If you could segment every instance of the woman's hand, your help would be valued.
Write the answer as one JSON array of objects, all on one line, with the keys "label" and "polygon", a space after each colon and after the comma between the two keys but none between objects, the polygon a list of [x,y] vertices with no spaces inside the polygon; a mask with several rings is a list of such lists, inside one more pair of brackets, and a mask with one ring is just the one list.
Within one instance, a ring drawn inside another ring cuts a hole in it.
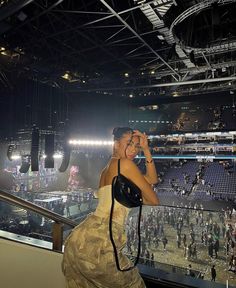
[{"label": "woman's hand", "polygon": [[140,146],[142,150],[146,150],[149,149],[148,140],[147,135],[144,133],[142,133],[138,130],[134,130],[134,131],[133,135],[136,136],[140,137]]},{"label": "woman's hand", "polygon": [[154,162],[149,148],[147,135],[144,133],[139,132],[141,131],[135,130],[134,131],[133,135],[136,136],[138,136],[140,139],[140,146],[143,151],[143,153],[145,157],[146,169],[146,173],[144,176],[144,177],[149,184],[155,184],[158,182],[158,178]]}]

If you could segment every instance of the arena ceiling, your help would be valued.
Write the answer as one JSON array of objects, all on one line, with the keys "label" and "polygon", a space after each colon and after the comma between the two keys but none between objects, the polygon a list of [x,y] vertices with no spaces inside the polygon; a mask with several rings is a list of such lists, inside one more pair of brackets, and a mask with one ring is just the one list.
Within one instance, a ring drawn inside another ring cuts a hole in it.
[{"label": "arena ceiling", "polygon": [[236,84],[236,0],[124,0],[55,0],[51,1],[43,0],[1,0],[0,5],[0,78],[2,87],[14,87],[15,83],[23,78],[29,78],[55,87],[64,88],[68,93],[77,94],[84,92],[101,93],[109,96],[115,94],[130,97],[156,96],[160,97],[190,95],[221,91],[233,94]]}]

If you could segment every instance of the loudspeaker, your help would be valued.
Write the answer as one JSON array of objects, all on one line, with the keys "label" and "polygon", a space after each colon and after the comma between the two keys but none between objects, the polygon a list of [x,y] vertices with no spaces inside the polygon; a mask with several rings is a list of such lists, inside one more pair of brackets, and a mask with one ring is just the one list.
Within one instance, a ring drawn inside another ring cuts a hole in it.
[{"label": "loudspeaker", "polygon": [[30,156],[28,155],[24,156],[22,156],[22,162],[21,166],[19,170],[20,173],[27,173],[29,169],[30,165]]},{"label": "loudspeaker", "polygon": [[32,133],[31,150],[31,171],[38,171],[39,169],[39,161],[38,157],[39,151],[39,129],[35,127],[34,126]]},{"label": "loudspeaker", "polygon": [[65,122],[64,132],[63,147],[63,156],[61,166],[59,168],[59,172],[64,172],[66,171],[68,167],[70,162],[71,148],[68,142],[69,136],[69,122],[68,118]]},{"label": "loudspeaker", "polygon": [[66,143],[63,148],[63,156],[61,166],[59,167],[59,171],[61,172],[65,172],[69,165],[70,159],[71,149],[67,143]]},{"label": "loudspeaker", "polygon": [[11,161],[12,161],[12,157],[11,159],[14,148],[15,150],[15,145],[12,144],[8,146],[7,155],[8,159]]},{"label": "loudspeaker", "polygon": [[46,134],[45,137],[45,156],[46,154],[45,163],[45,168],[54,168],[54,157],[53,159],[54,151],[54,134]]}]

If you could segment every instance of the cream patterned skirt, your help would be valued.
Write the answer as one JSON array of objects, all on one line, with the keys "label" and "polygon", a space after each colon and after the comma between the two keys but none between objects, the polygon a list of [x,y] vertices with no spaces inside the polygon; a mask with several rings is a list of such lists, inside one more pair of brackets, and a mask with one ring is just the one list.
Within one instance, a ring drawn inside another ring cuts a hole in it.
[{"label": "cream patterned skirt", "polygon": [[[66,278],[67,288],[93,288],[97,287],[102,288],[116,288],[120,287],[124,288],[128,287],[137,288],[144,288],[145,285],[139,273],[137,268],[124,272],[119,271],[116,266],[113,249],[109,235],[109,219],[96,216],[91,213],[81,224],[74,228],[70,235],[67,238],[65,242],[65,247],[62,265],[62,270]],[[126,239],[123,226],[113,222],[112,228],[113,232],[113,237],[116,244],[121,269],[127,268],[133,264],[121,251],[125,244]]]}]

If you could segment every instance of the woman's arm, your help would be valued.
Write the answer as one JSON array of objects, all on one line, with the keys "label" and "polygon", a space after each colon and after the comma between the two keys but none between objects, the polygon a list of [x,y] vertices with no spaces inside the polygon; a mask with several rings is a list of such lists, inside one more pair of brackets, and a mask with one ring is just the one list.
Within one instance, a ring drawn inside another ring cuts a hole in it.
[{"label": "woman's arm", "polygon": [[136,166],[134,162],[128,159],[122,159],[121,162],[121,173],[126,177],[129,179],[139,187],[142,192],[143,204],[148,205],[154,206],[159,205],[160,201],[152,187],[141,173],[137,166]]},{"label": "woman's arm", "polygon": [[148,141],[146,134],[141,132],[135,129],[134,134],[140,137],[140,146],[143,151],[145,157],[146,171],[145,178],[149,184],[157,184],[158,182],[158,178],[154,161],[153,161],[151,153],[149,148]]},{"label": "woman's arm", "polygon": [[155,164],[152,158],[152,157],[151,153],[148,147],[147,149],[143,150],[145,158],[146,158],[145,160],[146,170],[146,174],[144,176],[148,183],[153,184],[157,184],[159,181],[158,176],[156,170]]}]

